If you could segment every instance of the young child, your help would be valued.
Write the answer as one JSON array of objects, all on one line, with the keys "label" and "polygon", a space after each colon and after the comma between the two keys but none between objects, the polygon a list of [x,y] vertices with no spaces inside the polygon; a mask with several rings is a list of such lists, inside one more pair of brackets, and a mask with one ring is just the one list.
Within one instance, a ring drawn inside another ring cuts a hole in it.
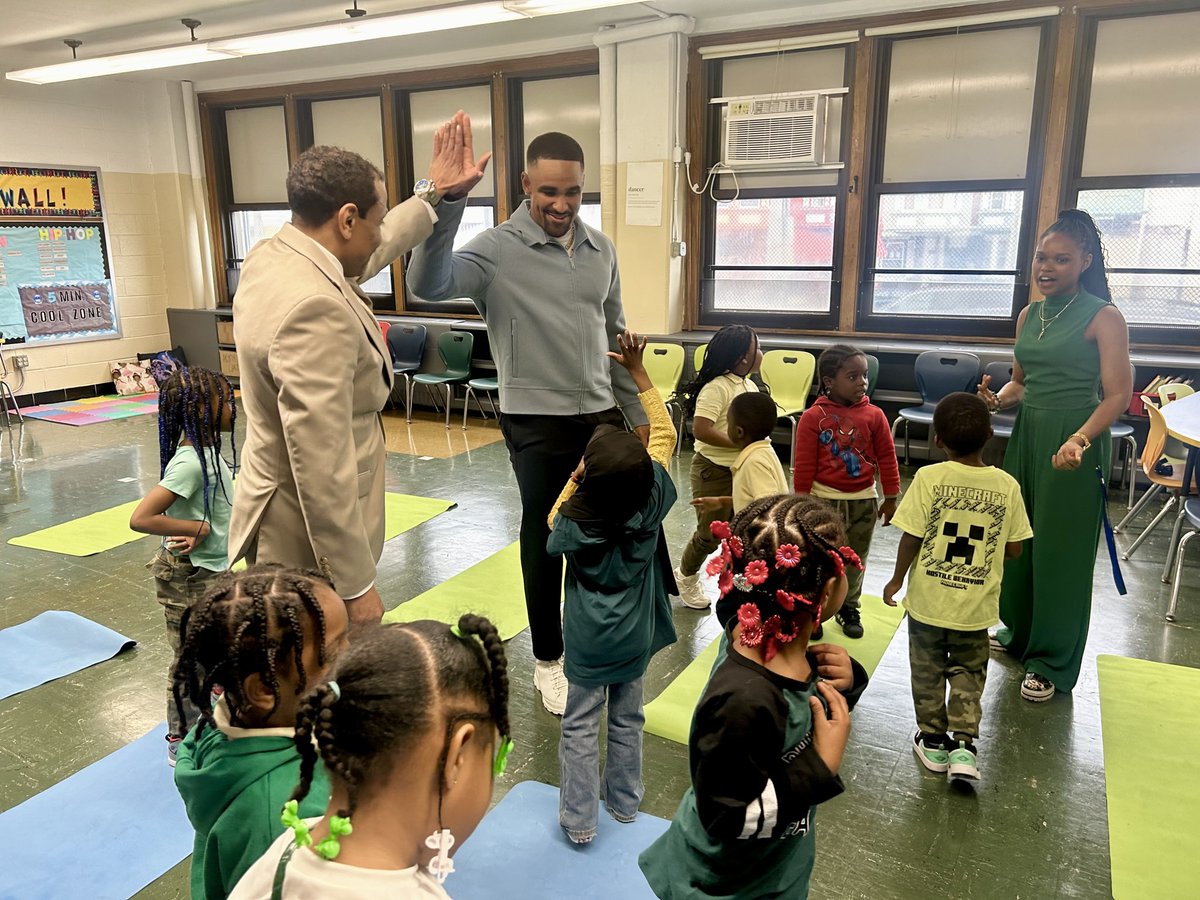
[{"label": "young child", "polygon": [[[690,477],[693,497],[725,496],[732,493],[732,466],[741,451],[728,436],[727,411],[732,400],[742,394],[759,390],[748,376],[759,369],[762,359],[757,334],[746,325],[729,325],[720,329],[709,342],[701,368],[693,380],[679,389],[673,398],[682,405],[685,416],[692,416],[695,448]],[[678,567],[674,573],[682,603],[689,608],[707,609],[710,604],[704,593],[699,574],[700,567],[718,544],[710,532],[710,526],[717,516],[716,512],[697,509],[697,528],[684,550]]]},{"label": "young child", "polygon": [[759,499],[738,513],[730,524],[717,522],[713,532],[722,538],[719,577],[723,599],[736,599],[737,612],[726,628],[727,647],[702,696],[693,719],[689,743],[691,784],[667,832],[640,855],[639,865],[659,898],[806,898],[815,854],[813,830],[814,807],[844,790],[838,774],[850,729],[849,709],[867,684],[866,672],[840,648],[827,645],[809,652],[809,635],[822,616],[835,612],[846,592],[845,565],[858,563],[852,550],[830,542],[822,535],[842,532],[835,513],[826,503],[790,495]]},{"label": "young child", "polygon": [[[258,565],[225,577],[183,615],[183,643],[174,681],[181,719],[187,702],[202,709],[198,722],[181,744],[174,778],[196,833],[191,867],[191,897],[212,900],[226,897],[241,875],[283,831],[278,812],[299,778],[301,757],[293,741],[299,696],[317,680],[345,645],[348,623],[345,605],[330,583],[318,575],[270,565]],[[323,768],[314,775],[312,795],[300,809],[304,815],[320,815],[330,792]],[[225,691],[211,709],[208,697],[218,684]]]},{"label": "young child", "polygon": [[[173,657],[168,682],[173,683],[179,657],[181,617],[202,593],[214,577],[227,568],[227,534],[233,492],[231,471],[221,455],[223,432],[230,432],[231,447],[235,410],[232,387],[224,375],[194,367],[175,370],[164,382],[159,394],[160,482],[148,493],[131,515],[130,528],[138,532],[163,536],[163,541],[148,568],[154,577],[158,601],[163,607]],[[186,731],[168,686],[168,764],[175,766],[179,744]],[[184,704],[187,718],[194,720],[200,713],[196,707]]]},{"label": "young child", "polygon": [[790,489],[786,476],[769,438],[777,420],[777,407],[770,396],[760,392],[749,392],[734,398],[729,407],[727,418],[729,439],[741,451],[731,467],[733,491],[731,496],[695,498],[691,504],[700,510],[713,513],[718,517],[738,512],[755,499],[789,493]]},{"label": "young child", "polygon": [[561,774],[560,825],[572,843],[592,842],[596,834],[600,795],[599,730],[607,700],[608,722],[604,794],[608,811],[620,823],[634,820],[644,793],[642,779],[643,676],[653,654],[676,640],[669,598],[671,566],[661,526],[676,499],[676,489],[666,469],[673,452],[676,433],[669,414],[642,363],[646,340],[628,331],[618,337],[619,353],[608,354],[630,372],[651,427],[648,449],[633,434],[610,426],[599,426],[589,441],[583,458],[550,514],[549,554],[566,556],[564,623],[565,665],[568,691],[559,746]]},{"label": "young child", "polygon": [[911,568],[912,576],[904,602],[907,613],[912,691],[919,730],[912,741],[915,755],[928,770],[958,778],[979,779],[976,742],[982,712],[981,703],[989,655],[988,628],[998,620],[1000,591],[1005,559],[1020,556],[1021,542],[1033,536],[1018,483],[1008,472],[983,464],[981,451],[993,433],[985,401],[972,394],[954,393],[939,401],[934,416],[935,443],[946,452],[950,460],[920,468],[892,521],[902,532],[894,574],[884,590],[883,601],[892,606]]},{"label": "young child", "polygon": [[[509,737],[507,664],[500,636],[487,618],[464,614],[454,628],[432,620],[376,627],[359,637],[339,659],[328,683],[319,686],[305,698],[298,715],[294,746],[302,759],[300,781],[284,809],[283,820],[290,828],[251,866],[230,896],[231,900],[266,900],[270,898],[447,898],[441,884],[454,869],[450,854],[470,836],[489,807],[495,777],[503,774],[512,742]],[[313,791],[318,756],[330,774],[332,793],[316,817],[297,806]]]},{"label": "young child", "polygon": [[[857,348],[837,343],[820,354],[817,366],[820,394],[812,406],[804,412],[798,424],[794,450],[793,485],[797,494],[812,494],[830,501],[845,520],[849,545],[866,564],[877,518],[886,526],[894,513],[900,490],[899,468],[889,424],[884,413],[866,397],[868,372],[866,356]],[[847,597],[836,619],[847,637],[857,639],[864,635],[860,612],[863,572],[855,569],[848,574],[849,585]],[[876,477],[882,482],[884,500],[877,504]]]}]

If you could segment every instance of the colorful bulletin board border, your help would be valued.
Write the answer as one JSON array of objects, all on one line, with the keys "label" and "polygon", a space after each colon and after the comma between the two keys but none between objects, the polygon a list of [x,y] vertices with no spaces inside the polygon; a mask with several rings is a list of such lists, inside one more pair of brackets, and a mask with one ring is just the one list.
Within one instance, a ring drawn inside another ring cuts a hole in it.
[{"label": "colorful bulletin board border", "polygon": [[58,169],[8,165],[0,167],[0,217],[13,218],[48,218],[99,219],[102,214],[101,210],[98,169]]}]

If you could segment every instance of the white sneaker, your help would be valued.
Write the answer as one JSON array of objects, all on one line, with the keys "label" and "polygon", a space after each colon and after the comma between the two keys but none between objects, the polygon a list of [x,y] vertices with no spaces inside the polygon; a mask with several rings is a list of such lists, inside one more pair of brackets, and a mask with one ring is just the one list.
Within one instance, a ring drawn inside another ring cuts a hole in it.
[{"label": "white sneaker", "polygon": [[693,609],[709,609],[710,601],[704,592],[699,573],[688,576],[683,575],[677,567],[674,571],[674,576],[678,587],[682,604],[686,607]]},{"label": "white sneaker", "polygon": [[541,693],[543,705],[547,711],[556,716],[563,716],[567,697],[568,683],[563,670],[562,659],[549,662],[537,661],[535,668],[534,685],[536,690]]}]

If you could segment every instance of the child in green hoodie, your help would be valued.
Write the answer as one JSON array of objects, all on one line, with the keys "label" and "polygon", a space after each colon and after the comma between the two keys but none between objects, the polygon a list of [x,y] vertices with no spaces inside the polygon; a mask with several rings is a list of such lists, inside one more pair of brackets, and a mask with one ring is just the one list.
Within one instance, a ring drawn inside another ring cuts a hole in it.
[{"label": "child in green hoodie", "polygon": [[585,844],[595,838],[599,808],[599,725],[607,704],[608,723],[604,794],[608,811],[620,823],[634,820],[644,793],[642,781],[643,676],[653,654],[676,640],[668,594],[677,591],[661,526],[678,495],[666,468],[674,449],[676,432],[661,398],[642,364],[646,340],[628,331],[618,337],[620,352],[607,354],[630,372],[651,426],[648,449],[634,434],[608,425],[599,426],[591,437],[582,460],[550,514],[549,554],[567,557],[563,638],[568,691],[559,748],[561,775],[560,825],[572,843]]},{"label": "child in green hoodie", "polygon": [[[180,748],[174,778],[196,833],[191,867],[191,895],[196,900],[226,898],[242,874],[284,830],[278,813],[299,778],[300,756],[293,741],[299,697],[322,676],[346,641],[348,622],[345,605],[330,583],[317,574],[260,564],[222,578],[208,594],[185,612],[181,624],[182,643],[173,688],[181,718],[189,702],[202,712]],[[299,811],[303,815],[320,815],[329,797],[329,783],[323,768],[318,767],[311,792]],[[225,690],[214,706],[208,699],[217,685]]]}]

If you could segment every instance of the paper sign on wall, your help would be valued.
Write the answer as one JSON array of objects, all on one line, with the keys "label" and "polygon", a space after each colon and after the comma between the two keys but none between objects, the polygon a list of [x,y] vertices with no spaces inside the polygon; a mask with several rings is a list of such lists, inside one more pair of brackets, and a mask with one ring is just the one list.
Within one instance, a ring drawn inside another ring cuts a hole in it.
[{"label": "paper sign on wall", "polygon": [[107,280],[90,282],[82,281],[52,283],[41,285],[19,285],[18,289],[25,325],[30,338],[52,335],[79,337],[90,335],[107,335],[117,333],[112,306],[111,287]]},{"label": "paper sign on wall", "polygon": [[662,223],[663,188],[663,171],[662,164],[658,162],[637,162],[627,164],[627,177],[625,205],[625,225],[659,227]]},{"label": "paper sign on wall", "polygon": [[45,218],[49,217],[90,218],[100,216],[98,177],[96,170],[70,170],[13,166],[0,166],[0,216],[14,218]]}]

